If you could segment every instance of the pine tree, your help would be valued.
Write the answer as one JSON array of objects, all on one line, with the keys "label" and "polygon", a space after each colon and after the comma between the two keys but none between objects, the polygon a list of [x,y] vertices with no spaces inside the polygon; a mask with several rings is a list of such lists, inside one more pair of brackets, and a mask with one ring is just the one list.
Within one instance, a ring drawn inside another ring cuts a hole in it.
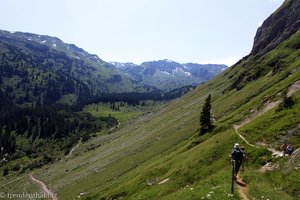
[{"label": "pine tree", "polygon": [[213,123],[211,119],[211,94],[209,94],[205,101],[205,104],[203,105],[200,117],[200,135],[202,135],[212,130],[214,126],[213,127]]}]

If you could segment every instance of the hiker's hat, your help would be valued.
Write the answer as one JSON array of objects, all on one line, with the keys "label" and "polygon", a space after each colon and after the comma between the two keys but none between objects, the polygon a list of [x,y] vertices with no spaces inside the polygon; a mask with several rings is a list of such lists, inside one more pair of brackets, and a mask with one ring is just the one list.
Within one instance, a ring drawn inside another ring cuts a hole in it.
[{"label": "hiker's hat", "polygon": [[235,143],[234,145],[234,149],[235,147],[236,149],[241,147],[240,146],[238,143]]}]

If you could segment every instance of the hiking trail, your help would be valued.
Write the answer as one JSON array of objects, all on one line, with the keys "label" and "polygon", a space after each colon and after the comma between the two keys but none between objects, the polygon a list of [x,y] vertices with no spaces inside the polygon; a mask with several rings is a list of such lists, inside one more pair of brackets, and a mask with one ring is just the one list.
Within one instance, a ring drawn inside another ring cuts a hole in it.
[{"label": "hiking trail", "polygon": [[81,144],[82,140],[82,139],[81,137],[77,145],[72,148],[65,158],[66,158],[66,159],[70,157],[76,148]]},{"label": "hiking trail", "polygon": [[119,128],[120,124],[119,119],[118,122],[117,126],[115,126],[108,130],[110,131],[115,130],[113,129]]},{"label": "hiking trail", "polygon": [[[82,143],[82,139],[81,137],[77,145],[74,146],[66,156],[65,159],[68,159],[70,156],[71,158],[71,156],[76,148]],[[115,130],[113,129],[119,128],[120,124],[119,120],[117,126],[115,126],[108,130],[110,131]]]},{"label": "hiking trail", "polygon": [[249,200],[248,195],[248,189],[247,185],[242,179],[239,175],[237,175],[237,179],[236,180],[238,191],[240,195],[240,197],[244,200]]},{"label": "hiking trail", "polygon": [[29,175],[30,180],[31,180],[36,183],[37,183],[40,188],[48,198],[51,198],[53,200],[58,200],[57,195],[58,194],[56,194],[52,191],[49,189],[48,188],[45,183],[35,178],[32,173],[30,174]]},{"label": "hiking trail", "polygon": [[[249,123],[268,111],[278,106],[282,101],[283,100],[278,100],[276,101],[268,101],[264,104],[264,108],[256,112],[255,112],[242,122],[238,125],[233,125],[233,127],[237,135],[248,145],[252,147],[258,148],[263,147],[263,148],[267,148],[268,151],[272,152],[272,156],[277,157],[281,157],[283,156],[283,152],[275,149],[271,147],[267,147],[267,145],[263,144],[259,146],[254,144],[252,144],[242,135],[238,132],[238,129],[243,126]],[[240,178],[242,177],[237,176],[237,181],[236,179],[238,191],[240,195],[243,200],[249,200],[248,195],[248,189],[247,184]],[[287,96],[289,97],[291,96],[300,89],[300,80],[298,80],[288,88],[288,91]],[[274,167],[269,165],[272,163],[268,163],[260,169],[261,173],[269,169],[267,168]]]}]

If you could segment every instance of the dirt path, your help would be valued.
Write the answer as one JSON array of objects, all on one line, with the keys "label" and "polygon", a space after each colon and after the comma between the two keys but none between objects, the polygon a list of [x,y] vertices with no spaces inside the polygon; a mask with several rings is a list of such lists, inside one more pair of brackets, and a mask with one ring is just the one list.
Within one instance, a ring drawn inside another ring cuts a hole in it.
[{"label": "dirt path", "polygon": [[238,131],[239,128],[243,126],[239,125],[233,125],[233,129],[234,128],[236,133],[242,140],[246,142],[249,146],[258,148],[259,146],[252,144],[248,141],[246,140],[244,136],[241,135]]},{"label": "dirt path", "polygon": [[[250,117],[242,122],[238,125],[233,125],[233,127],[237,135],[248,145],[256,148],[263,147],[268,149],[268,151],[272,152],[272,156],[277,157],[281,157],[283,156],[283,152],[282,152],[270,147],[265,146],[267,145],[263,145],[257,146],[259,145],[252,144],[248,141],[247,141],[245,137],[241,135],[238,131],[239,128],[249,123],[255,119],[263,114],[279,105],[282,102],[279,100],[272,102],[266,102],[264,107],[262,110],[258,111],[250,116]],[[238,176],[237,177],[237,181],[236,179],[238,191],[240,195],[243,200],[249,200],[248,195],[248,188],[246,183]],[[287,96],[289,97],[291,96],[300,89],[300,79],[293,84],[289,87]],[[269,169],[270,168],[275,167],[277,166],[269,166],[273,164],[271,163],[267,163],[267,165],[262,167],[260,171],[264,172],[265,171]]]},{"label": "dirt path", "polygon": [[[278,106],[282,101],[283,100],[279,100],[275,101],[268,101],[264,104],[264,108],[253,113],[245,120],[238,125],[233,125],[237,127],[237,129],[243,126],[244,125],[249,123],[266,112]],[[288,90],[287,96],[289,97],[291,96],[299,90],[300,90],[300,80],[298,80],[289,87]],[[242,139],[245,141],[243,138]]]},{"label": "dirt path", "polygon": [[65,158],[66,158],[66,159],[70,157],[76,148],[81,144],[82,140],[82,139],[81,137],[77,145],[72,148]]},{"label": "dirt path", "polygon": [[[272,156],[276,157],[280,157],[283,156],[283,152],[277,150],[273,148],[268,148],[265,146],[260,146],[252,144],[248,141],[238,132],[238,128],[243,127],[240,125],[235,125],[233,126],[237,135],[250,146],[253,147],[258,148],[263,147],[267,148],[271,153],[272,151]],[[237,180],[236,180],[238,191],[242,199],[243,200],[249,200],[248,195],[248,189],[247,184],[243,181],[241,177],[237,176]],[[272,169],[273,165],[272,167],[271,163],[267,163],[266,165],[262,167],[259,171],[264,172],[270,169]],[[244,123],[243,125],[245,125]]]},{"label": "dirt path", "polygon": [[[247,184],[243,181],[241,177],[237,176],[237,180],[236,180],[238,191],[240,195],[243,200],[249,200],[248,195],[248,189]],[[237,135],[247,144],[252,147],[258,148],[261,147],[266,147],[264,146],[260,146],[252,144],[241,135],[238,131],[238,129],[247,123],[242,122],[242,125],[233,125],[233,127]],[[276,150],[272,148],[267,148],[268,150],[272,152],[272,156],[275,155],[283,156],[283,153]],[[264,172],[264,171],[268,170],[268,168],[264,168],[264,165],[260,171]],[[250,122],[248,118],[248,123]],[[253,117],[253,119],[251,121],[255,119]],[[268,109],[263,109],[266,110]]]},{"label": "dirt path", "polygon": [[[236,181],[237,185],[237,188],[241,198],[243,199],[241,200],[249,200],[248,195],[248,189],[247,185],[238,174],[237,177]],[[250,146],[258,148],[256,147],[259,147],[249,142],[238,132],[238,128],[239,128],[243,125],[233,125],[233,127],[237,135]]]},{"label": "dirt path", "polygon": [[[241,198],[243,199],[241,200],[249,200],[248,195],[248,189],[247,185],[238,174],[236,182],[237,184],[237,188]],[[238,131],[238,129],[244,125],[244,124],[242,125],[233,125],[233,127],[237,135],[250,146],[253,147],[258,148],[259,146],[252,144],[243,137]]]},{"label": "dirt path", "polygon": [[[238,134],[240,138],[246,142],[249,146],[256,147],[264,147],[268,149],[274,155],[283,156],[282,152],[279,151],[274,149],[275,148],[266,147],[266,145],[260,145],[260,146],[252,144],[246,140],[244,136],[241,135],[238,131],[239,128],[251,122],[257,118],[258,117],[272,109],[279,105],[282,101],[280,100],[278,100],[273,102],[269,101],[266,102],[263,109],[254,113],[245,120],[238,125],[233,125],[234,128],[236,133]],[[300,80],[298,80],[288,88],[288,91],[287,96],[289,97],[291,96],[300,89]]]},{"label": "dirt path", "polygon": [[[267,145],[262,145],[260,146],[252,144],[243,137],[238,131],[239,128],[246,124],[247,123],[243,123],[243,125],[233,125],[233,129],[234,128],[237,135],[250,146],[253,147],[258,148],[263,147],[267,148],[268,151],[272,152],[272,156],[275,157],[281,157],[283,156],[283,152],[270,147],[265,146]],[[248,195],[248,189],[247,184],[243,181],[241,177],[238,176],[236,181],[237,185],[238,191],[240,195],[243,200],[249,200]],[[272,163],[268,163],[258,171],[263,172],[276,168],[276,165],[273,166]],[[252,118],[251,122],[253,120]],[[268,109],[263,109],[266,110]]]},{"label": "dirt path", "polygon": [[29,176],[30,180],[31,180],[36,183],[38,184],[38,185],[43,191],[48,198],[54,200],[58,200],[57,195],[49,189],[48,188],[45,183],[37,179],[32,175],[34,174],[29,174]]},{"label": "dirt path", "polygon": [[240,195],[243,200],[249,200],[248,195],[248,189],[247,184],[243,181],[239,175],[238,175],[236,180],[238,191]]},{"label": "dirt path", "polygon": [[300,90],[300,80],[296,81],[293,85],[290,86],[287,94],[288,97],[292,96],[292,94],[293,94],[299,90]]}]

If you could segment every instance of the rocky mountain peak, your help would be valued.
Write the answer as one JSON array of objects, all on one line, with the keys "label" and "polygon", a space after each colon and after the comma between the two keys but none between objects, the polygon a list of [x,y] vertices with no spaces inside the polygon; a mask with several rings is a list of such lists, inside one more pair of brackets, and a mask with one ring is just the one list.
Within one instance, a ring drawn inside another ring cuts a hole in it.
[{"label": "rocky mountain peak", "polygon": [[276,11],[268,18],[264,22],[261,27],[258,28],[254,41],[253,47],[251,53],[255,55],[258,54],[263,54],[273,49],[280,43],[284,40],[290,37],[291,35],[300,30],[300,0],[286,0],[280,8]]}]

